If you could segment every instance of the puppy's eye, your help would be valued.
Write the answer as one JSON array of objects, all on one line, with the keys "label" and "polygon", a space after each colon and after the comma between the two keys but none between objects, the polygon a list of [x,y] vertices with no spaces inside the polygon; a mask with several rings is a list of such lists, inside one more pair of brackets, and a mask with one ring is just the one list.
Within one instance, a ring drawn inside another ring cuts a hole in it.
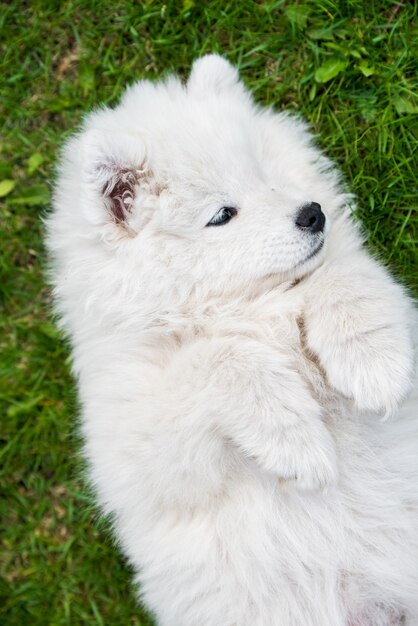
[{"label": "puppy's eye", "polygon": [[237,210],[233,207],[222,207],[208,223],[207,226],[218,226],[223,225],[230,221],[236,214],[237,216]]}]

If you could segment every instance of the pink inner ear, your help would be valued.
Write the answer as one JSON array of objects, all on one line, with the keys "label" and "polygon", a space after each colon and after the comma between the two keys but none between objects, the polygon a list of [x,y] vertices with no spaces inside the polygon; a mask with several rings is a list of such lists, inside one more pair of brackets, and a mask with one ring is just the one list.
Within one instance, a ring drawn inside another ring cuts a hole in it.
[{"label": "pink inner ear", "polygon": [[102,192],[104,196],[108,201],[110,211],[117,223],[125,221],[127,214],[131,212],[135,194],[135,187],[138,182],[137,171],[129,169],[121,169],[116,172],[110,178],[104,186]]}]

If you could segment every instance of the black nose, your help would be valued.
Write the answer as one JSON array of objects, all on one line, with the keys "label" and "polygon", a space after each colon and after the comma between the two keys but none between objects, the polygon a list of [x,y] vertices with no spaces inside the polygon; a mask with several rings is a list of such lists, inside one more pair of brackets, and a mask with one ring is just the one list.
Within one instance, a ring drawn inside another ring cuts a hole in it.
[{"label": "black nose", "polygon": [[298,227],[311,233],[323,232],[326,219],[321,209],[320,203],[312,202],[302,207],[297,216],[295,222]]}]

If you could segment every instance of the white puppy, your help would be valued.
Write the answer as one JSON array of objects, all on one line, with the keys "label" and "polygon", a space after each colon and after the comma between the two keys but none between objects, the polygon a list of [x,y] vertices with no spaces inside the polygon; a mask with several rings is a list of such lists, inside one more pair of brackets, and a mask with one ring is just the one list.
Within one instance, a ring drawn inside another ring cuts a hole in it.
[{"label": "white puppy", "polygon": [[364,250],[336,172],[313,144],[303,122],[255,105],[230,63],[212,54],[196,61],[186,85],[174,76],[155,84],[144,80],[128,88],[117,108],[102,108],[87,117],[82,132],[67,143],[61,164],[53,211],[48,221],[48,240],[58,312],[71,341],[81,403],[85,452],[101,505],[112,514],[118,538],[137,573],[141,598],[161,626],[383,626],[418,623],[418,397],[409,395],[413,377],[412,306],[402,287]]}]

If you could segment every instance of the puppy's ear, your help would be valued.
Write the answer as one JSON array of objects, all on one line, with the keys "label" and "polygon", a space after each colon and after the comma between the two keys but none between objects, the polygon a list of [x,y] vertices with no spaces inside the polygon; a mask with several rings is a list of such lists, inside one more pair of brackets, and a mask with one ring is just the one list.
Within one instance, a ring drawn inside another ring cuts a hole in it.
[{"label": "puppy's ear", "polygon": [[137,197],[141,184],[149,180],[150,174],[147,162],[145,145],[140,137],[110,131],[94,130],[89,130],[81,137],[83,166],[82,177],[82,207],[86,218],[92,223],[98,224],[112,221],[117,224],[124,224],[129,222],[134,210]]},{"label": "puppy's ear", "polygon": [[187,85],[189,92],[198,95],[207,95],[211,93],[218,94],[225,92],[237,90],[244,93],[244,88],[240,80],[238,72],[226,59],[216,54],[210,54],[197,59],[193,64],[191,72]]}]

